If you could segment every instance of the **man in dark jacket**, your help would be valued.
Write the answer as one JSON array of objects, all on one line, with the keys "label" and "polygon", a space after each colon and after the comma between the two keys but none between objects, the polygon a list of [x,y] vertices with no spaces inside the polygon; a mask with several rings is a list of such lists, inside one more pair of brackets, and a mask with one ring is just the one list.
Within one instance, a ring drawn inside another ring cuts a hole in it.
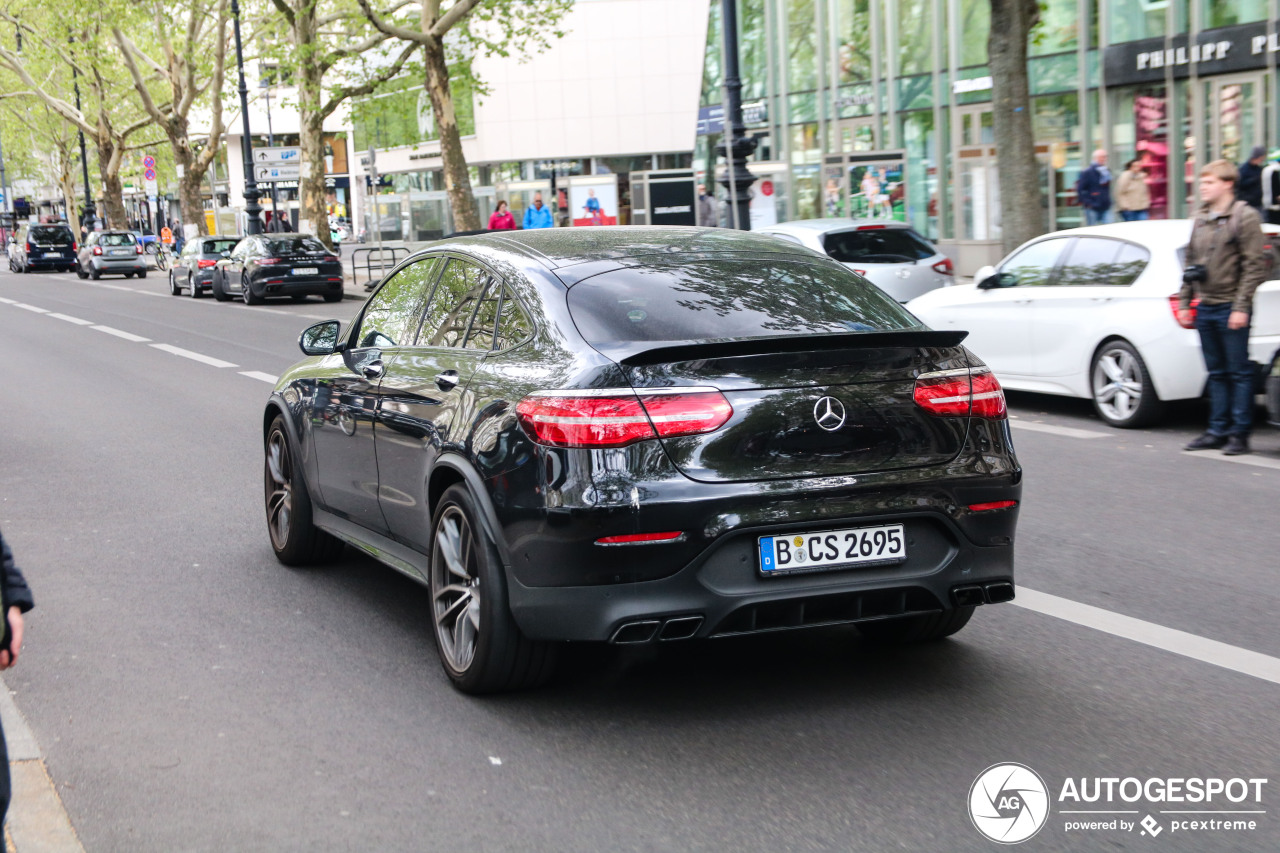
[{"label": "man in dark jacket", "polygon": [[[16,566],[11,550],[0,532],[0,590],[1,604],[7,616],[7,630],[4,635],[7,645],[0,649],[0,670],[5,670],[16,664],[22,645],[24,625],[23,614],[34,607],[32,594],[21,572]],[[2,825],[11,797],[11,784],[7,749],[2,730],[0,730],[0,810],[0,825]]]},{"label": "man in dark jacket", "polygon": [[1262,146],[1256,146],[1252,149],[1250,159],[1241,165],[1238,171],[1239,177],[1235,187],[1235,197],[1255,209],[1261,220],[1264,214],[1262,207],[1263,196],[1262,179],[1262,173],[1266,158],[1266,149]]},{"label": "man in dark jacket", "polygon": [[1104,149],[1098,149],[1093,152],[1091,165],[1080,172],[1076,185],[1077,199],[1085,214],[1085,224],[1090,226],[1111,222],[1111,174],[1107,166],[1108,154]]},{"label": "man in dark jacket", "polygon": [[1229,161],[1221,160],[1208,164],[1201,172],[1198,189],[1205,209],[1195,218],[1186,254],[1186,271],[1194,273],[1193,266],[1199,266],[1200,276],[1185,277],[1179,300],[1178,319],[1183,326],[1192,325],[1191,298],[1200,298],[1193,325],[1199,332],[1207,372],[1210,409],[1208,430],[1185,447],[1190,450],[1223,448],[1224,455],[1238,455],[1250,452],[1249,442],[1254,404],[1254,378],[1248,348],[1254,293],[1266,276],[1265,246],[1257,212],[1234,196],[1237,168]]}]

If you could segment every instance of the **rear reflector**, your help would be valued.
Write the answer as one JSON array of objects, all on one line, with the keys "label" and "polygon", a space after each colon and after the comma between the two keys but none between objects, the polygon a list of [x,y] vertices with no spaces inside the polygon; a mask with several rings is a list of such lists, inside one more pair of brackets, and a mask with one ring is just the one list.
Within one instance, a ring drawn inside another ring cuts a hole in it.
[{"label": "rear reflector", "polygon": [[1017,501],[1011,500],[1000,501],[974,504],[968,506],[968,509],[975,512],[982,512],[1009,508],[1017,505]]},{"label": "rear reflector", "polygon": [[215,267],[217,263],[217,260],[207,259],[199,259],[197,262],[197,266],[201,269]]},{"label": "rear reflector", "polygon": [[527,433],[539,443],[562,447],[619,447],[658,437],[673,437],[710,433],[721,427],[733,414],[732,407],[719,390],[706,388],[663,388],[636,392],[628,389],[540,392],[525,398],[517,405],[517,414]]},{"label": "rear reflector", "polygon": [[596,540],[597,545],[637,545],[671,543],[685,540],[685,534],[681,531],[670,531],[668,532],[630,534],[603,537]]},{"label": "rear reflector", "polygon": [[916,380],[913,397],[917,405],[933,415],[959,417],[971,416],[988,419],[1004,419],[1007,415],[1006,404],[1002,389],[997,380],[987,367],[972,369],[961,369],[922,374]]}]

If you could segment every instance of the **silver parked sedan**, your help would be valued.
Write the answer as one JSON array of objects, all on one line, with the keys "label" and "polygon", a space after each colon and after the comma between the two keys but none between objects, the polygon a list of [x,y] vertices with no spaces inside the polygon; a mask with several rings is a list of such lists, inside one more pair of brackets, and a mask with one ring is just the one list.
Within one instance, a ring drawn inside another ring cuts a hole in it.
[{"label": "silver parked sedan", "polygon": [[95,231],[90,234],[79,251],[76,262],[76,273],[81,278],[99,279],[103,275],[121,274],[126,278],[136,276],[145,279],[147,268],[142,246],[134,235],[127,231]]},{"label": "silver parked sedan", "polygon": [[787,240],[829,256],[862,275],[896,300],[904,303],[926,292],[954,283],[952,262],[929,241],[905,223],[875,219],[814,219],[782,223],[757,230]]}]

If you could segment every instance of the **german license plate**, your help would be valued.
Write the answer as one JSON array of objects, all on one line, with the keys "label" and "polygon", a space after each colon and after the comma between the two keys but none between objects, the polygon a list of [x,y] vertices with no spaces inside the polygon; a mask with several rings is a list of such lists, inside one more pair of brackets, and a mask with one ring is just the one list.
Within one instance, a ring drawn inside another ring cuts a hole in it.
[{"label": "german license plate", "polygon": [[761,537],[758,541],[761,574],[768,576],[817,571],[869,564],[883,564],[900,562],[906,560],[906,548],[902,524],[809,532]]},{"label": "german license plate", "polygon": [[62,257],[62,252],[44,252],[44,258],[58,258]]},{"label": "german license plate", "polygon": [[314,275],[318,274],[318,268],[314,267],[300,267],[292,269],[291,274],[296,275]]},{"label": "german license plate", "polygon": [[113,256],[125,256],[135,254],[134,250],[126,249],[113,249],[108,253]]}]

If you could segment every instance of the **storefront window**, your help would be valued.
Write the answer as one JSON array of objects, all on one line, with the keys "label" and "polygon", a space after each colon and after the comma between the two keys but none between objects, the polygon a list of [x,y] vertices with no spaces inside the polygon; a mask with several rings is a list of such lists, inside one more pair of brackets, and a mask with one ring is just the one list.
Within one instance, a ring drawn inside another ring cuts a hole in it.
[{"label": "storefront window", "polygon": [[791,126],[792,187],[796,206],[796,219],[819,218],[822,201],[822,188],[820,184],[820,165],[821,153],[817,122]]},{"label": "storefront window", "polygon": [[1169,218],[1170,141],[1168,136],[1169,106],[1165,87],[1153,87],[1127,87],[1113,93],[1112,121],[1113,125],[1113,142],[1118,158],[1115,166],[1117,175],[1128,160],[1139,159],[1145,173],[1151,201],[1150,216],[1154,218]]},{"label": "storefront window", "polygon": [[788,48],[786,54],[789,89],[794,92],[817,89],[818,53],[817,40],[820,36],[816,23],[816,0],[790,0],[786,5],[787,41]]},{"label": "storefront window", "polygon": [[959,22],[957,20],[958,31],[961,35],[959,63],[960,67],[983,65],[987,63],[987,44],[990,27],[990,0],[960,0]]},{"label": "storefront window", "polygon": [[1033,98],[1033,125],[1041,168],[1042,197],[1046,230],[1069,228],[1083,224],[1080,208],[1076,205],[1074,185],[1082,164],[1081,143],[1079,137],[1079,100],[1076,93],[1063,94]]},{"label": "storefront window", "polygon": [[1028,49],[1030,55],[1042,55],[1073,50],[1077,47],[1080,23],[1078,11],[1077,0],[1042,0],[1040,7],[1040,24],[1032,33]]},{"label": "storefront window", "polygon": [[721,65],[721,46],[720,5],[712,3],[710,10],[704,60],[704,69],[700,105],[705,106],[720,104],[722,100],[723,71]]},{"label": "storefront window", "polygon": [[1210,28],[1262,21],[1266,19],[1267,0],[1203,0],[1202,6],[1204,17],[1203,28]]},{"label": "storefront window", "polygon": [[869,0],[837,0],[837,24],[839,36],[838,56],[840,80],[841,84],[871,79],[872,65],[871,29]]},{"label": "storefront window", "polygon": [[768,74],[767,70],[768,58],[767,32],[765,24],[766,12],[766,0],[738,0],[741,78],[743,83],[742,96],[745,102],[765,97],[765,85]]},{"label": "storefront window", "polygon": [[1077,54],[1071,53],[1029,60],[1028,66],[1030,91],[1033,95],[1042,93],[1077,89],[1079,84],[1079,63]]},{"label": "storefront window", "polygon": [[896,6],[898,43],[898,62],[897,75],[904,76],[930,73],[933,68],[932,39],[928,37],[932,30],[931,0],[899,0],[894,4],[889,5],[890,10]]},{"label": "storefront window", "polygon": [[938,134],[934,133],[934,117],[932,111],[921,111],[902,116],[900,128],[900,137],[906,153],[905,174],[905,205],[906,221],[919,232],[931,238],[938,238]]},{"label": "storefront window", "polygon": [[1125,0],[1118,2],[1107,3],[1110,43],[1114,44],[1164,35],[1166,27],[1166,12],[1171,2],[1184,5],[1189,0],[1156,0],[1156,2],[1140,2]]}]

